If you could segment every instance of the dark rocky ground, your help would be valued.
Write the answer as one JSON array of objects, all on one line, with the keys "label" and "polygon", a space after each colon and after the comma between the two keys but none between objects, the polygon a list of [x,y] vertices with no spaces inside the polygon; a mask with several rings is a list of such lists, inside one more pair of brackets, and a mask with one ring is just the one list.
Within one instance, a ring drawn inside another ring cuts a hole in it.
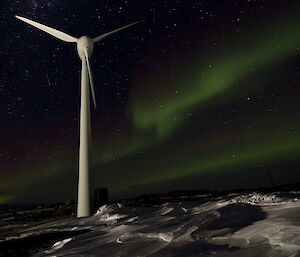
[{"label": "dark rocky ground", "polygon": [[0,240],[18,233],[18,232],[30,227],[43,223],[66,218],[74,217],[76,210],[76,204],[72,201],[65,203],[48,204],[34,205],[14,205],[0,206]]},{"label": "dark rocky ground", "polygon": [[[65,203],[30,205],[8,205],[0,207],[0,256],[6,257],[11,256],[16,257],[18,256],[23,257],[30,256],[38,251],[51,245],[59,239],[63,239],[71,233],[59,232],[51,233],[43,235],[33,235],[29,237],[23,238],[18,237],[23,231],[37,225],[59,220],[75,217],[76,209],[76,204],[72,201]],[[70,236],[79,234],[75,232]]]}]

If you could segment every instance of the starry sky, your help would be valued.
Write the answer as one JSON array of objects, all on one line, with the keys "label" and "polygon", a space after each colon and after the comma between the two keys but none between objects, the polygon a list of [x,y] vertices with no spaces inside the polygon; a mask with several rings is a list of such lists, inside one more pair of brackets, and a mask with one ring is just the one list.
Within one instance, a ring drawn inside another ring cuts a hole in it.
[{"label": "starry sky", "polygon": [[269,169],[276,184],[296,183],[300,181],[300,138],[299,101],[300,63],[299,4],[295,1],[256,0],[200,1],[169,0],[163,1],[151,1],[125,0],[121,1],[71,0],[60,1],[38,0],[4,0],[1,6],[0,26],[1,30],[0,71],[0,203],[56,202],[77,199],[80,84],[80,63],[75,44],[63,42],[16,19],[13,15],[19,15],[63,31],[75,37],[85,35],[93,37],[139,20],[139,24],[117,33],[96,44],[91,59],[98,110],[92,109],[92,155],[91,180],[93,188],[107,186],[111,199],[182,189],[203,189],[220,190],[234,188],[270,186]]}]

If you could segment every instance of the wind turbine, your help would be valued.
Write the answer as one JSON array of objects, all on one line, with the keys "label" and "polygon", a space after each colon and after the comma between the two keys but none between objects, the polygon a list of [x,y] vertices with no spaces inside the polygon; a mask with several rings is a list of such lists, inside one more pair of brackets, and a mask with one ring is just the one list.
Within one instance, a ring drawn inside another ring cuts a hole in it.
[{"label": "wind turbine", "polygon": [[72,42],[77,43],[77,51],[79,56],[82,61],[81,80],[81,96],[80,119],[80,135],[79,158],[79,170],[78,193],[78,198],[77,217],[83,217],[90,216],[91,212],[90,207],[90,189],[89,178],[90,156],[91,138],[90,140],[91,130],[89,83],[90,85],[93,103],[96,110],[96,102],[92,72],[89,60],[93,52],[94,43],[98,42],[110,35],[138,23],[139,22],[135,22],[99,36],[92,39],[86,36],[78,38],[69,35],[65,33],[20,16],[14,16],[17,18],[65,42]]}]

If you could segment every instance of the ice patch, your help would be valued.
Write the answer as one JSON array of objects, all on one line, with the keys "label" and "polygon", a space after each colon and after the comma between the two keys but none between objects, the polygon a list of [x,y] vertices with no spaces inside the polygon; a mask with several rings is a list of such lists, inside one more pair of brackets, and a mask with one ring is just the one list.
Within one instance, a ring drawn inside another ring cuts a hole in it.
[{"label": "ice patch", "polygon": [[130,223],[138,219],[140,217],[137,216],[135,217],[133,217],[126,220],[126,222]]},{"label": "ice patch", "polygon": [[170,233],[158,233],[159,238],[166,242],[168,242],[168,243],[172,241],[173,237]]},{"label": "ice patch", "polygon": [[95,216],[99,217],[98,220],[104,223],[116,223],[119,219],[127,217],[127,215],[124,215],[116,213],[116,211],[114,207],[118,206],[118,210],[120,206],[116,205],[111,206],[107,205],[103,205],[105,206],[100,207],[95,215]]},{"label": "ice patch", "polygon": [[165,242],[171,242],[173,238],[171,234],[165,233],[139,233],[138,235],[139,237],[150,238],[159,239],[164,241]]},{"label": "ice patch", "polygon": [[183,207],[181,207],[181,210],[185,213],[187,213],[187,209]]},{"label": "ice patch", "polygon": [[166,242],[171,242],[173,238],[171,234],[163,233],[158,233],[159,238]]},{"label": "ice patch", "polygon": [[228,237],[215,237],[210,239],[209,242],[213,244],[220,245],[228,245],[229,247],[230,248],[235,247],[244,248],[249,246],[249,240],[246,238],[230,237],[230,236]]},{"label": "ice patch", "polygon": [[54,249],[58,249],[61,248],[66,244],[72,240],[72,238],[70,238],[60,241],[56,242],[53,246]]},{"label": "ice patch", "polygon": [[175,209],[171,207],[165,207],[161,209],[160,212],[161,215],[165,215],[173,211]]}]

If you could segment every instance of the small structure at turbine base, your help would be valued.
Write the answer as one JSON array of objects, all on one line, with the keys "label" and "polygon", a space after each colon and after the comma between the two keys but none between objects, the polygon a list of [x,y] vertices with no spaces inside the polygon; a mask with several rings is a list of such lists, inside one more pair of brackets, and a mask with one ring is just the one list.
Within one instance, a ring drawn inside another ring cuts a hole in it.
[{"label": "small structure at turbine base", "polygon": [[107,188],[98,188],[96,189],[95,190],[95,210],[96,210],[103,205],[107,204],[108,202],[108,192]]},{"label": "small structure at turbine base", "polygon": [[63,41],[77,43],[77,51],[79,56],[82,61],[81,82],[81,96],[80,119],[80,135],[79,158],[79,170],[78,193],[78,200],[77,217],[86,217],[91,215],[90,198],[90,193],[89,170],[91,159],[91,131],[90,108],[89,86],[90,84],[94,106],[96,110],[96,101],[92,73],[89,60],[93,53],[94,43],[98,42],[110,35],[114,33],[129,27],[137,23],[135,22],[99,36],[92,39],[86,36],[84,36],[77,38],[60,31],[36,22],[20,16],[14,16],[17,18],[49,34]]}]

